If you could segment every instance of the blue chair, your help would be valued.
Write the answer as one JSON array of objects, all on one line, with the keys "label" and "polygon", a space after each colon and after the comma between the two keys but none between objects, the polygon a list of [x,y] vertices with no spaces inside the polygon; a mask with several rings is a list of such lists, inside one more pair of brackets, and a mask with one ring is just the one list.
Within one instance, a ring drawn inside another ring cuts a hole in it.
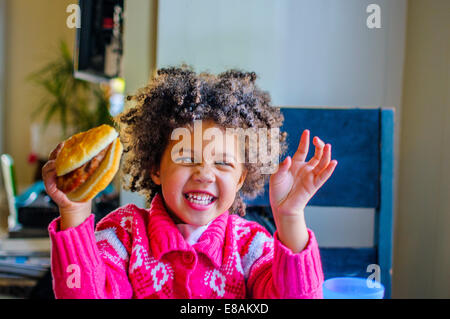
[{"label": "blue chair", "polygon": [[[375,210],[374,246],[369,248],[332,248],[320,247],[325,279],[333,277],[348,276],[368,277],[371,273],[367,273],[367,266],[371,264],[379,264],[381,274],[381,281],[385,288],[385,298],[391,298],[391,285],[393,222],[393,190],[394,110],[389,108],[357,109],[281,108],[285,121],[281,130],[288,133],[288,150],[286,155],[293,155],[297,149],[301,134],[304,129],[309,129],[312,136],[317,136],[333,146],[332,156],[339,163],[332,177],[316,194],[310,202],[308,206],[371,208]],[[268,185],[266,185],[264,194],[252,200],[246,199],[248,215],[247,219],[259,221],[273,233],[274,229],[270,208]],[[314,154],[311,146],[307,160]]]}]

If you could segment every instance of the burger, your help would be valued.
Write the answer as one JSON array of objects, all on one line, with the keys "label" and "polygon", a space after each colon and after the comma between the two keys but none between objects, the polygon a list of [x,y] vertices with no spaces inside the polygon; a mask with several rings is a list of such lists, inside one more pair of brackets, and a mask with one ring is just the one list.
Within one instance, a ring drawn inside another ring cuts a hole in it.
[{"label": "burger", "polygon": [[84,202],[93,198],[100,192],[105,189],[112,180],[118,170],[123,149],[117,131],[112,127],[108,125],[102,125],[100,126],[74,135],[65,141],[55,160],[56,178],[56,184],[58,189],[65,193],[68,198],[72,201],[79,202]]}]

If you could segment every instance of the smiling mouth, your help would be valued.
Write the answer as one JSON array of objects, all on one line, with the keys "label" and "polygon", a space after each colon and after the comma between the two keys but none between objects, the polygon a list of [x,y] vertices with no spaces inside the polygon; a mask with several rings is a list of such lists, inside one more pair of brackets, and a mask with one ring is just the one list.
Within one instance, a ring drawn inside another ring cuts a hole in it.
[{"label": "smiling mouth", "polygon": [[185,198],[190,202],[194,204],[201,205],[205,205],[203,206],[209,205],[214,202],[217,198],[211,195],[204,193],[199,193],[191,192],[193,193],[188,193],[184,194]]}]

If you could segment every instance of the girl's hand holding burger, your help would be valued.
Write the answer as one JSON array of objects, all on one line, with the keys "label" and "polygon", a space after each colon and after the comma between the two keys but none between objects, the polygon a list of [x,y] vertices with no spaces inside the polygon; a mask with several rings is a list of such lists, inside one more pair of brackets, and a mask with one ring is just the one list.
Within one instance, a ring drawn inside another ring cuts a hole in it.
[{"label": "girl's hand holding burger", "polygon": [[65,142],[61,142],[57,146],[49,155],[49,159],[42,169],[42,176],[47,194],[51,197],[54,202],[58,205],[61,217],[61,222],[60,226],[62,231],[70,227],[75,227],[82,223],[91,214],[92,200],[85,202],[74,202],[68,199],[65,193],[57,188],[56,179],[56,172],[55,161]]},{"label": "girl's hand holding burger", "polygon": [[59,207],[61,218],[61,229],[78,226],[91,215],[92,198],[107,187],[112,180],[119,167],[123,148],[117,133],[114,128],[108,125],[102,125],[84,132],[78,133],[58,145],[49,156],[49,161],[43,166],[42,173],[45,187],[48,194]]}]

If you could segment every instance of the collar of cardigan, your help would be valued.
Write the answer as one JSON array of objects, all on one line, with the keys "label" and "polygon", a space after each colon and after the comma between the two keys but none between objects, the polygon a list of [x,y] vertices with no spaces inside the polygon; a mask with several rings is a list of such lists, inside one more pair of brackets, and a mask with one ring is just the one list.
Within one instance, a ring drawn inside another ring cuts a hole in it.
[{"label": "collar of cardigan", "polygon": [[216,267],[222,266],[223,250],[223,246],[229,211],[226,211],[214,219],[209,226],[198,239],[197,243],[191,246],[183,237],[176,225],[166,210],[161,196],[158,192],[153,199],[150,208],[150,218],[148,231],[150,238],[150,245],[153,253],[156,259],[160,260],[164,254],[175,251],[190,251],[194,250],[207,256]]}]

